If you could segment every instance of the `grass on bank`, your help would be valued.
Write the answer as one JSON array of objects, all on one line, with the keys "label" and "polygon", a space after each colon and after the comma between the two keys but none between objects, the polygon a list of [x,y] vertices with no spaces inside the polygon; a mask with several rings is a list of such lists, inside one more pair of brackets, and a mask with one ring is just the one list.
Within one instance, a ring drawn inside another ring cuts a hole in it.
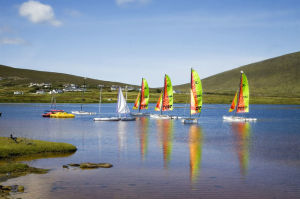
[{"label": "grass on bank", "polygon": [[[84,98],[82,98],[82,92],[73,92],[58,94],[56,94],[56,103],[99,103],[99,91],[96,89],[92,89],[85,93]],[[50,103],[52,95],[48,94],[40,95],[25,93],[22,95],[5,94],[4,92],[0,93],[0,103]],[[290,97],[266,96],[250,95],[250,103],[253,104],[300,104],[300,97]],[[235,93],[229,94],[203,93],[203,104],[230,104],[232,101],[234,94]],[[117,100],[117,92],[106,92],[108,91],[102,93],[102,103],[115,103]],[[174,93],[174,103],[189,103],[189,94],[183,93]],[[137,96],[138,92],[127,92],[127,103],[133,103]],[[160,93],[151,92],[149,102],[152,103],[156,103],[159,97]]]},{"label": "grass on bank", "polygon": [[65,143],[60,143],[44,141],[27,139],[25,138],[17,138],[17,143],[13,140],[10,138],[4,137],[0,137],[0,159],[16,157],[17,156],[22,156],[38,154],[45,153],[69,153],[74,152],[78,149],[73,145]]}]

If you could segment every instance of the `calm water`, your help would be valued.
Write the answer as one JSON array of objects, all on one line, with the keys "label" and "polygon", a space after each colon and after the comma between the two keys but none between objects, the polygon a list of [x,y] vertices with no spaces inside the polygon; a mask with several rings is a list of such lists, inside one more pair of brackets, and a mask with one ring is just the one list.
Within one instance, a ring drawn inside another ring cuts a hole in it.
[{"label": "calm water", "polygon": [[[62,119],[42,118],[41,113],[50,106],[46,104],[0,104],[0,109],[3,113],[0,119],[0,136],[9,136],[13,131],[14,135],[28,138],[72,143],[77,146],[78,151],[70,156],[57,158],[37,159],[25,162],[32,166],[52,169],[48,174],[40,175],[34,174],[7,181],[3,184],[21,184],[25,186],[25,193],[13,195],[14,197],[31,198],[174,198],[300,198],[300,106],[264,105],[252,105],[250,117],[255,117],[259,120],[254,123],[228,123],[222,121],[222,116],[227,114],[228,105],[205,105],[198,125],[184,125],[178,120],[159,120],[144,118],[131,122],[96,122],[92,121],[93,116],[79,116],[73,119]],[[115,166],[109,169],[83,170],[73,168],[67,169],[61,168],[64,164],[81,162],[106,162],[111,163]],[[61,104],[57,107],[68,111],[77,110],[81,107],[76,104]],[[101,111],[108,113],[115,111],[115,104],[102,105]],[[98,105],[93,104],[83,106],[86,111],[98,111]],[[177,108],[174,114],[184,114],[184,108]],[[184,107],[183,104],[176,107]]]}]

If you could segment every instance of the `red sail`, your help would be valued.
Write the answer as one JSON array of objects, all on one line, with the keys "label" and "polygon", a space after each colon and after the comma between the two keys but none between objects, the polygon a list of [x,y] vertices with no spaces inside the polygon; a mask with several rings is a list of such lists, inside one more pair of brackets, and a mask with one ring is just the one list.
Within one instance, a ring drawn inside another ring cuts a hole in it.
[{"label": "red sail", "polygon": [[170,110],[169,109],[169,101],[168,96],[167,85],[167,81],[165,76],[164,83],[164,87],[162,103],[162,111]]},{"label": "red sail", "polygon": [[141,95],[140,105],[140,109],[145,109],[146,108],[146,104],[144,94],[145,90],[144,86],[145,87],[143,79],[142,80]]},{"label": "red sail", "polygon": [[243,94],[243,76],[241,76],[240,88],[239,92],[238,101],[237,109],[236,111],[237,113],[241,113],[245,112],[244,110],[245,104]]},{"label": "red sail", "polygon": [[191,105],[191,107],[194,112],[197,111],[196,108],[197,106],[198,108],[198,101],[196,87],[195,83],[195,79],[193,75],[193,72],[191,72],[191,85],[192,93],[191,98],[193,95],[194,101],[194,103],[193,106],[194,104],[193,108]]}]

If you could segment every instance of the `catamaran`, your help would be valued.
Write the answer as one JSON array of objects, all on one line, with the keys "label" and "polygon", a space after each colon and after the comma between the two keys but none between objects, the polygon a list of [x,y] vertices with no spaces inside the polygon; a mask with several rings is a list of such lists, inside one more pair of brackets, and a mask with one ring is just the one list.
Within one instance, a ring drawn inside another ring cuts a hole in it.
[{"label": "catamaran", "polygon": [[234,112],[232,111],[236,110],[234,116],[223,116],[223,120],[228,121],[238,121],[236,122],[245,121],[254,121],[258,120],[255,118],[239,117],[235,115],[238,113],[248,113],[249,111],[249,87],[247,78],[243,71],[241,71],[241,75],[239,88],[236,93],[232,102],[229,112]]},{"label": "catamaran", "polygon": [[[95,112],[91,112],[83,111],[83,103],[80,104],[82,105],[79,107],[81,107],[80,111],[72,111],[72,114],[81,115],[92,115],[96,114]],[[84,78],[84,81],[82,93],[82,102],[85,100],[84,99],[84,94],[86,86],[85,81],[86,78]]]},{"label": "catamaran", "polygon": [[149,97],[149,89],[148,84],[146,80],[147,79],[142,78],[142,81],[141,88],[140,92],[139,92],[134,104],[133,109],[136,110],[138,109],[139,112],[137,113],[131,113],[131,115],[136,116],[145,116],[150,114],[141,112],[141,110],[146,109],[148,109]]},{"label": "catamaran", "polygon": [[191,77],[190,100],[190,116],[191,117],[182,119],[183,122],[186,123],[198,123],[198,117],[193,117],[191,116],[198,113],[199,113],[198,116],[201,112],[202,106],[202,86],[201,81],[198,74],[195,70],[191,69]]},{"label": "catamaran", "polygon": [[155,108],[155,111],[160,111],[160,114],[151,114],[150,116],[151,118],[164,119],[173,119],[172,116],[166,115],[162,115],[162,112],[165,111],[172,111],[173,109],[173,90],[171,80],[169,76],[165,74],[164,81],[164,87],[161,93]]},{"label": "catamaran", "polygon": [[95,118],[92,120],[97,121],[129,121],[133,121],[137,119],[129,116],[130,112],[129,108],[128,107],[125,99],[123,95],[121,87],[119,87],[118,96],[117,109],[116,111],[118,115],[117,117],[109,117],[103,118],[105,117],[99,118]]}]

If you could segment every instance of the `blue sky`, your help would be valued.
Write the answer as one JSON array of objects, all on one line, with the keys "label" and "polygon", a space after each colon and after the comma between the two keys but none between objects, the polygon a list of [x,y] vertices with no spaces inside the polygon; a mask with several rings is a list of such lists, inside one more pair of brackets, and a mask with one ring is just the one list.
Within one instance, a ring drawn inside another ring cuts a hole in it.
[{"label": "blue sky", "polygon": [[157,87],[162,86],[164,73],[168,74],[171,78],[173,85],[189,82],[191,66],[197,71],[202,79],[211,75],[244,65],[277,56],[298,51],[300,46],[300,1],[296,0],[163,0],[32,0],[0,0],[0,64],[21,68],[67,73],[110,81],[118,81],[131,84],[140,84],[142,76],[147,79],[150,87]]}]

